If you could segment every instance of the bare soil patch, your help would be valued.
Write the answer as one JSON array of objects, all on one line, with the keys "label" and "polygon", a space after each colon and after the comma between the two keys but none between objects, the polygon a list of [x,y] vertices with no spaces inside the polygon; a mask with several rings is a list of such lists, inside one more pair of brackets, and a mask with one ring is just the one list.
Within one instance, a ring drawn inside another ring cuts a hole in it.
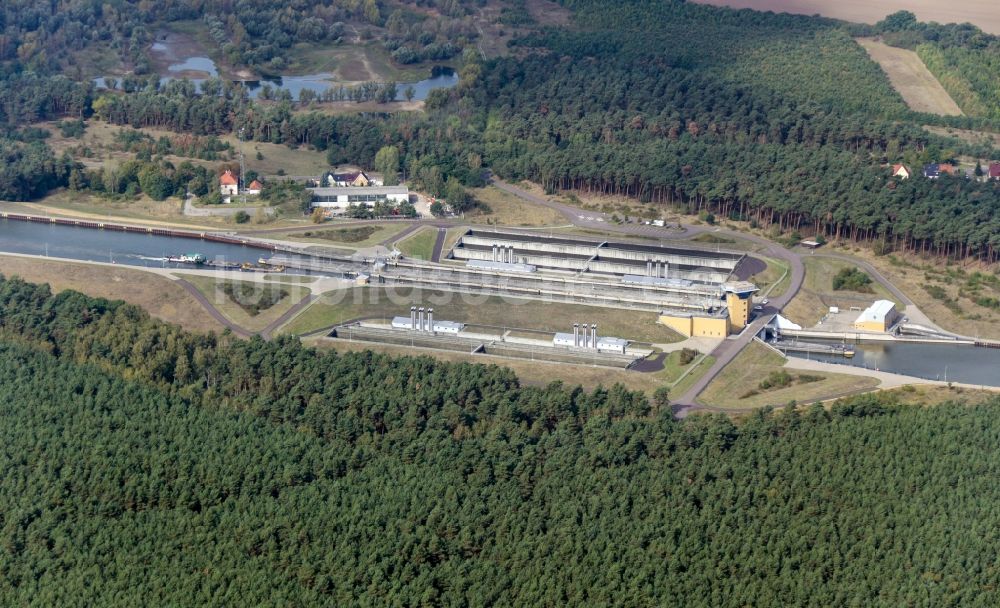
[{"label": "bare soil patch", "polygon": [[900,48],[892,47],[873,39],[860,38],[856,40],[880,66],[887,75],[892,85],[913,111],[952,116],[963,115],[962,111],[939,82],[927,68],[915,52]]},{"label": "bare soil patch", "polygon": [[528,11],[531,16],[539,25],[546,26],[551,26],[564,27],[570,24],[572,15],[570,11],[557,3],[550,0],[527,0],[525,4]]},{"label": "bare soil patch", "polygon": [[29,282],[49,284],[55,293],[70,289],[92,296],[125,301],[142,307],[154,317],[170,323],[178,324],[188,330],[202,332],[223,329],[188,292],[168,279],[149,272],[126,268],[115,268],[73,262],[55,261],[0,255],[0,272],[9,277],[18,276]]}]

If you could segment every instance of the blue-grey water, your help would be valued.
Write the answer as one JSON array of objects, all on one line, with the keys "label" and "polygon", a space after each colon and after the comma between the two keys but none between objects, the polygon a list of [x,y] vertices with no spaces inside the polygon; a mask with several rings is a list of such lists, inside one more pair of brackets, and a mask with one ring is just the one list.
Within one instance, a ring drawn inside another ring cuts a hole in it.
[{"label": "blue-grey water", "polygon": [[199,253],[211,260],[234,262],[256,262],[262,256],[269,257],[269,251],[261,248],[179,237],[103,230],[70,226],[0,219],[0,251],[89,261],[106,262],[136,266],[157,267],[192,267],[188,265],[167,263],[163,258],[184,254]]},{"label": "blue-grey water", "polygon": [[931,344],[894,342],[890,343],[865,343],[852,345],[856,354],[852,359],[836,356],[797,353],[793,356],[907,375],[932,380],[948,381],[975,385],[1000,386],[1000,349],[981,348],[968,345]]},{"label": "blue-grey water", "polygon": [[[331,88],[338,88],[342,83],[337,81],[332,73],[320,73],[300,76],[287,76],[243,82],[252,98],[256,98],[265,84],[276,90],[288,90],[292,95],[294,100],[298,100],[301,91],[307,89],[320,94]],[[396,100],[404,100],[407,87],[414,88],[414,100],[425,100],[432,90],[453,87],[458,83],[459,77],[453,69],[441,66],[434,67],[430,77],[416,82],[398,84]],[[162,86],[184,72],[197,71],[206,73],[213,77],[218,77],[217,67],[213,60],[207,57],[188,57],[185,61],[168,66],[168,74],[161,77],[160,82]],[[98,78],[94,80],[96,87],[106,87],[105,78]],[[190,81],[197,87],[204,79],[191,77]]]}]

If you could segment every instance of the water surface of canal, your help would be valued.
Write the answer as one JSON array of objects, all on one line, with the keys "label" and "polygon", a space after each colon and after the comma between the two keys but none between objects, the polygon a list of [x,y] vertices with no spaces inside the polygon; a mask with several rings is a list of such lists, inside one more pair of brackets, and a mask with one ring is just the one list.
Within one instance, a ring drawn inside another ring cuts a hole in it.
[{"label": "water surface of canal", "polygon": [[53,257],[151,267],[191,267],[188,265],[167,263],[163,258],[190,253],[201,253],[211,260],[231,262],[256,262],[261,256],[270,257],[269,251],[262,248],[180,237],[115,231],[51,224],[0,219],[0,252],[6,252],[39,255]]},{"label": "water surface of canal", "polygon": [[812,354],[796,354],[797,357],[867,368],[932,380],[948,381],[975,385],[1000,386],[1000,349],[981,348],[968,345],[908,343],[865,343],[853,345],[856,353],[852,359],[836,356]]}]

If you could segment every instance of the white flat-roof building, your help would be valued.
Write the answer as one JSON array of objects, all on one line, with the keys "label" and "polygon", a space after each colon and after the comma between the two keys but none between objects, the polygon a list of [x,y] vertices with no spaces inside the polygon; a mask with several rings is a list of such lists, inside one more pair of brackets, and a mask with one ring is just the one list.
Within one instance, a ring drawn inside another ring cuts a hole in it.
[{"label": "white flat-roof building", "polygon": [[326,187],[308,188],[312,193],[312,206],[335,210],[345,210],[349,205],[372,204],[379,202],[390,202],[399,204],[409,202],[409,189],[404,186],[380,186],[378,187]]},{"label": "white flat-roof building", "polygon": [[555,333],[553,340],[553,346],[563,346],[572,347],[576,345],[576,339],[573,333],[560,333]]},{"label": "white flat-roof building", "polygon": [[465,324],[457,322],[447,321],[435,321],[433,324],[433,330],[435,333],[456,334],[464,330]]},{"label": "white flat-roof building", "polygon": [[628,340],[612,337],[599,337],[597,341],[597,350],[600,352],[612,352],[621,354],[625,354],[625,351],[629,343]]},{"label": "white flat-roof building", "polygon": [[392,319],[391,324],[392,329],[413,329],[413,323],[410,317],[397,316]]}]

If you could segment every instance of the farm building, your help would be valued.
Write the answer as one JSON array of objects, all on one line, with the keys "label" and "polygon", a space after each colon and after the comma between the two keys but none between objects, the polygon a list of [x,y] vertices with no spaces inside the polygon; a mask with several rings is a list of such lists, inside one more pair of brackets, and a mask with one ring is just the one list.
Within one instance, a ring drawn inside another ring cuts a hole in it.
[{"label": "farm building", "polygon": [[409,189],[404,186],[381,186],[377,187],[327,187],[309,188],[313,196],[312,206],[337,211],[346,210],[350,205],[369,204],[380,202],[405,203],[409,202]]},{"label": "farm building", "polygon": [[867,331],[888,332],[900,316],[893,302],[888,300],[878,300],[862,312],[854,322],[854,328],[860,330]]},{"label": "farm building", "polygon": [[325,175],[323,181],[330,187],[364,187],[381,186],[382,184],[368,176],[364,171],[353,171],[340,173],[330,172]]}]

